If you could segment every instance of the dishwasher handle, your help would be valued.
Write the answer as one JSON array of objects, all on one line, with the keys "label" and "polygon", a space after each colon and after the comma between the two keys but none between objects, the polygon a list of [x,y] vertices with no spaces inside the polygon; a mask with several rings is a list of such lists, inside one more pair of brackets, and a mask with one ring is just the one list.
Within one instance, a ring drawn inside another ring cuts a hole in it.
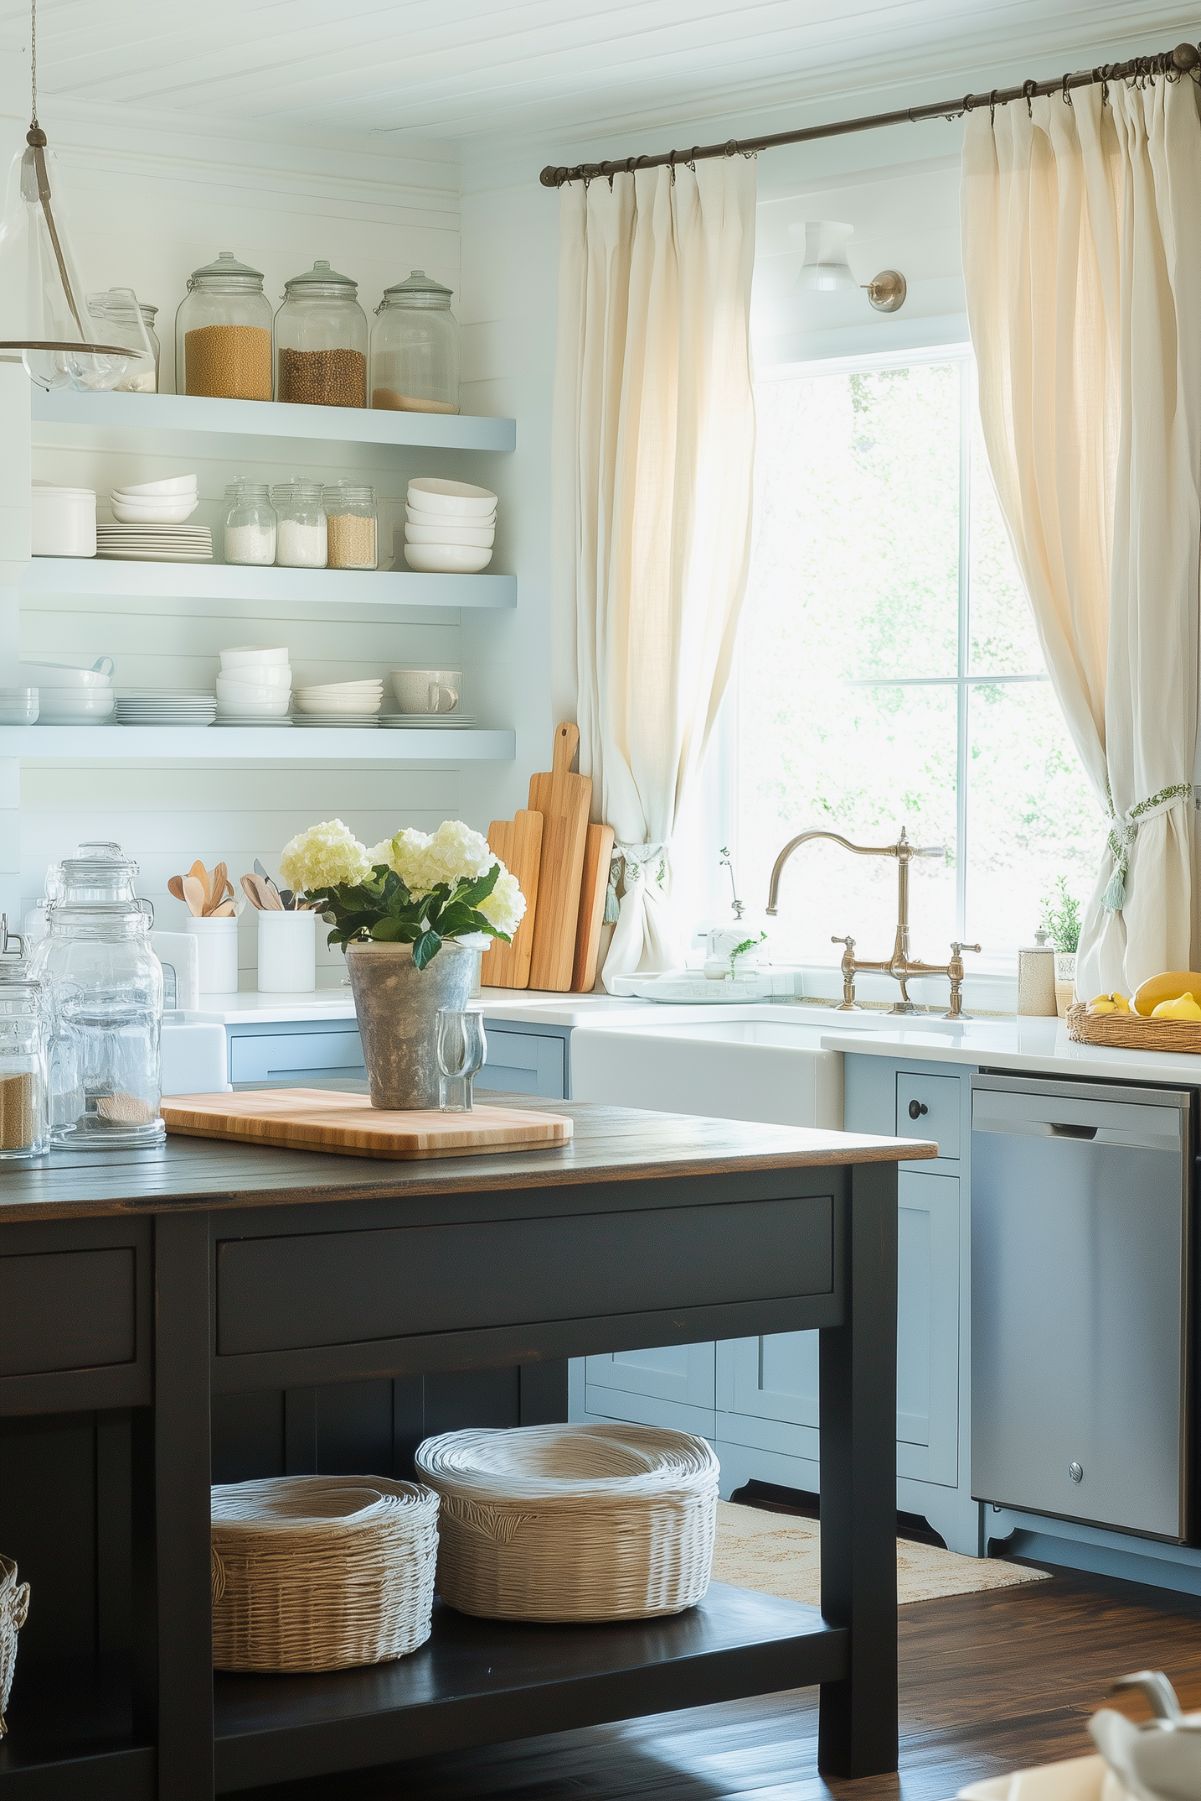
[{"label": "dishwasher handle", "polygon": [[1050,1136],[1086,1141],[1096,1140],[1101,1130],[1100,1126],[1060,1122],[1049,1122],[1046,1128]]},{"label": "dishwasher handle", "polygon": [[1143,1094],[1125,1088],[1117,1095],[1087,1085],[1012,1081],[984,1077],[973,1084],[972,1133],[1024,1136],[1100,1146],[1105,1145],[1180,1153],[1188,1142],[1188,1094],[1150,1089]]}]

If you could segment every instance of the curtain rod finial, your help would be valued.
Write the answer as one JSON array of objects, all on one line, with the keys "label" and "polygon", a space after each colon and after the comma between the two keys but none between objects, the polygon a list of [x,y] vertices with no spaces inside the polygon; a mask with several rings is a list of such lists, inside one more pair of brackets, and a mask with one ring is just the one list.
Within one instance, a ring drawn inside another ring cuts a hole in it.
[{"label": "curtain rod finial", "polygon": [[539,179],[542,186],[550,188],[560,185],[563,177],[564,171],[553,166],[546,166],[541,170]]},{"label": "curtain rod finial", "polygon": [[1187,72],[1196,68],[1201,61],[1201,52],[1196,45],[1189,43],[1182,43],[1174,48],[1171,54],[1172,63],[1180,71]]}]

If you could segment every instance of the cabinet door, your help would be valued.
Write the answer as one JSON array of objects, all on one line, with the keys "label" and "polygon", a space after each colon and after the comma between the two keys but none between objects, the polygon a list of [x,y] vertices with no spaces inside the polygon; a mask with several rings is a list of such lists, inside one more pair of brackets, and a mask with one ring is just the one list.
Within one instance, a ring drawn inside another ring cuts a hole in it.
[{"label": "cabinet door", "polygon": [[708,1408],[714,1407],[715,1365],[715,1344],[705,1343],[589,1356],[586,1360],[586,1381],[588,1386],[637,1394],[649,1398]]},{"label": "cabinet door", "polygon": [[[959,1179],[954,1176],[905,1171],[899,1179],[897,1443],[898,1475],[953,1486],[957,1479],[959,1268]],[[818,1334],[796,1333],[736,1340],[720,1347],[721,1436],[814,1460],[818,1454]]]},{"label": "cabinet door", "polygon": [[562,1037],[507,1030],[486,1020],[487,1059],[475,1083],[477,1090],[532,1095],[547,1099],[566,1099],[566,1044]]}]

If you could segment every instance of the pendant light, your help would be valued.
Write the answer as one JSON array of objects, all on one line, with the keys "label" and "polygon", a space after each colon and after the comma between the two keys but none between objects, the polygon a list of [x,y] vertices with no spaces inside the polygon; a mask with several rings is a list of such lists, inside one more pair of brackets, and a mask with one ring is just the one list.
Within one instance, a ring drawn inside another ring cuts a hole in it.
[{"label": "pendant light", "polygon": [[0,303],[0,333],[4,332],[8,307],[14,297],[22,310],[16,336],[0,335],[0,359],[13,360],[18,354],[31,380],[46,388],[110,389],[141,364],[153,369],[153,352],[132,290],[123,290],[137,325],[128,344],[98,342],[66,232],[60,182],[37,111],[37,0],[31,0],[31,119],[24,150],[16,154],[10,169],[0,230],[0,253],[5,281],[0,287],[10,298]]}]

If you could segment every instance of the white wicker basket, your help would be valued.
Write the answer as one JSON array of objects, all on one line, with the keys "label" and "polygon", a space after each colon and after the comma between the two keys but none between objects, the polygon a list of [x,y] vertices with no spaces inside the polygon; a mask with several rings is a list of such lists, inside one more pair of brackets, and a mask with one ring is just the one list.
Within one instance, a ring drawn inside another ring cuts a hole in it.
[{"label": "white wicker basket", "polygon": [[321,1671],[389,1661],[413,1651],[429,1638],[437,1548],[438,1497],[425,1487],[375,1477],[306,1477],[275,1478],[212,1488],[213,1662],[218,1669],[252,1671]]},{"label": "white wicker basket", "polygon": [[455,1432],[426,1440],[417,1451],[417,1472],[441,1497],[438,1591],[444,1600],[463,1613],[489,1618],[549,1622],[637,1619],[677,1613],[701,1600],[709,1584],[716,1526],[719,1463],[707,1442],[684,1433],[634,1425],[599,1424]]},{"label": "white wicker basket", "polygon": [[7,1734],[5,1714],[10,1696],[16,1661],[19,1631],[28,1617],[30,1591],[28,1583],[18,1583],[16,1563],[0,1555],[0,1740]]}]

